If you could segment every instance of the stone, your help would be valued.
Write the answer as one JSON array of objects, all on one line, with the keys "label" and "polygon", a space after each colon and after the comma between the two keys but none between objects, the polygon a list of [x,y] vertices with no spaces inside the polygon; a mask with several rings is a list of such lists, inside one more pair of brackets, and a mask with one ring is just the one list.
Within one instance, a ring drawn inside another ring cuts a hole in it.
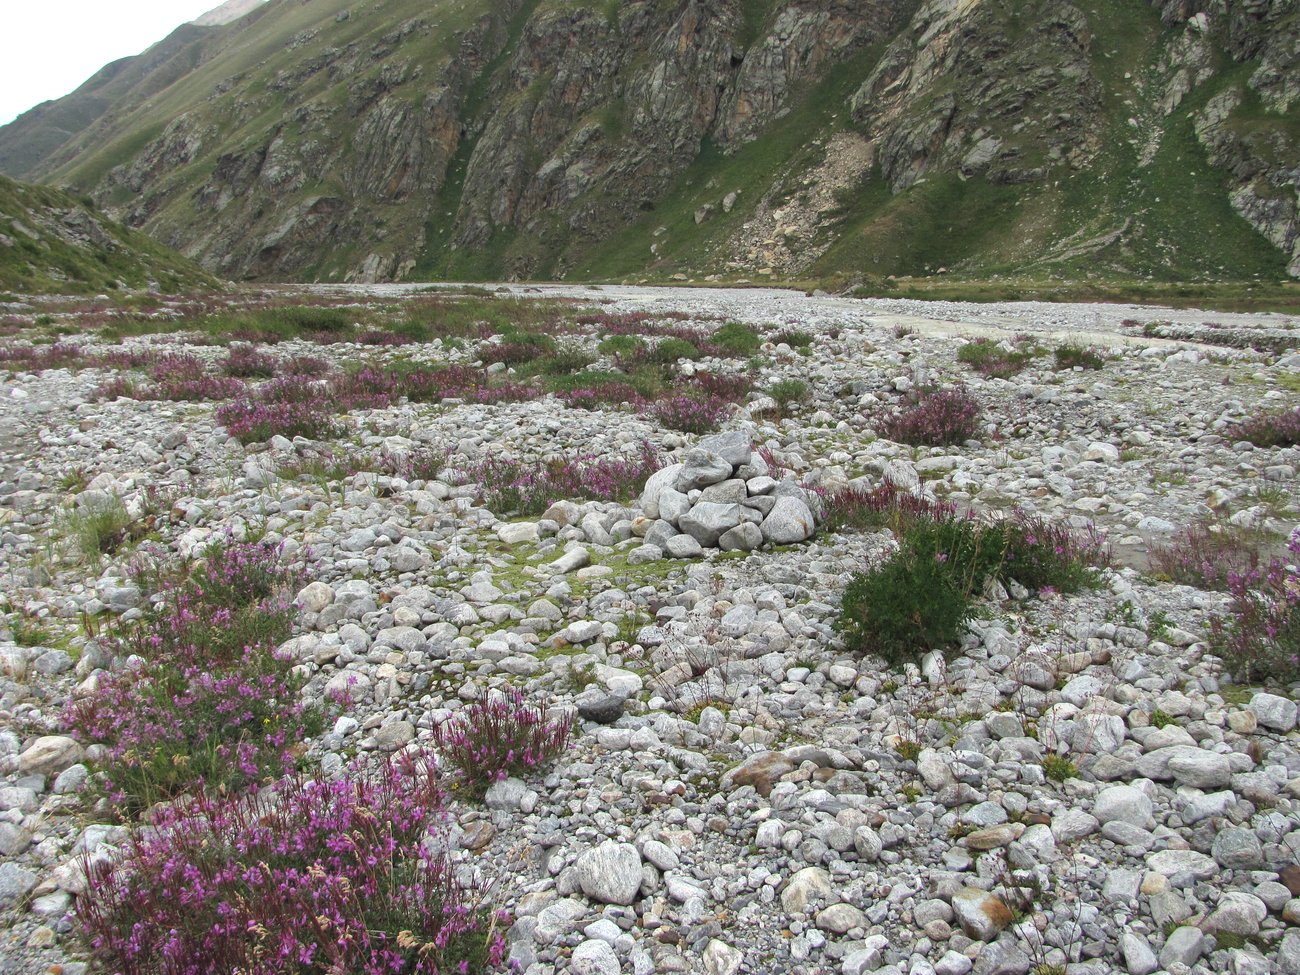
[{"label": "stone", "polygon": [[504,523],[497,526],[496,532],[498,537],[504,544],[513,545],[528,543],[537,543],[540,539],[539,529],[535,522],[519,522],[515,523]]},{"label": "stone", "polygon": [[1006,939],[1000,939],[983,947],[972,969],[972,975],[1027,975],[1034,964],[1025,952],[1015,943]]},{"label": "stone", "polygon": [[1300,975],[1300,931],[1293,928],[1283,936],[1277,952],[1277,971],[1282,975]]},{"label": "stone", "polygon": [[1126,740],[1126,729],[1124,720],[1116,714],[1082,714],[1076,719],[1071,741],[1073,751],[1080,754],[1110,755]]},{"label": "stone", "polygon": [[666,488],[673,488],[683,468],[683,464],[674,464],[657,471],[648,478],[639,500],[638,505],[645,514],[646,518],[653,521],[661,518],[658,500],[660,492]]},{"label": "stone", "polygon": [[757,550],[763,544],[763,535],[760,527],[752,522],[745,522],[724,532],[718,539],[718,547],[724,551],[741,551],[748,552]]},{"label": "stone", "polygon": [[0,856],[7,857],[15,857],[27,850],[31,843],[32,838],[29,832],[12,823],[0,821]]},{"label": "stone", "polygon": [[507,778],[491,783],[485,794],[484,803],[490,809],[531,811],[531,806],[535,805],[538,795],[528,788],[522,780],[512,777]]},{"label": "stone", "polygon": [[806,502],[795,497],[779,497],[771,512],[763,521],[760,527],[764,539],[769,543],[777,545],[795,544],[805,541],[815,533],[815,521],[813,515]]},{"label": "stone", "polygon": [[533,937],[539,944],[550,945],[573,929],[576,921],[587,913],[587,907],[581,902],[572,898],[565,898],[547,906],[537,913],[537,926],[534,930]]},{"label": "stone", "polygon": [[849,904],[841,903],[825,908],[816,914],[815,923],[818,928],[839,935],[844,935],[856,928],[865,930],[870,927],[870,923],[864,913],[859,909]]},{"label": "stone", "polygon": [[706,975],[736,975],[743,961],[743,954],[737,949],[715,938],[711,939],[704,952],[702,959]]},{"label": "stone", "polygon": [[815,867],[808,867],[793,874],[780,894],[782,905],[787,914],[807,914],[812,906],[819,902],[828,902],[835,896],[829,875],[825,870]]},{"label": "stone", "polygon": [[741,524],[744,519],[743,510],[739,504],[722,504],[700,501],[678,519],[678,525],[680,530],[696,539],[702,547],[716,547],[722,534]]},{"label": "stone", "polygon": [[1229,890],[1221,896],[1214,911],[1204,923],[1204,930],[1211,932],[1225,932],[1246,937],[1253,937],[1259,934],[1261,924],[1268,915],[1267,906],[1256,896],[1245,891]]},{"label": "stone", "polygon": [[766,797],[770,794],[775,783],[783,776],[793,771],[796,766],[792,760],[780,752],[760,752],[751,756],[724,776],[722,783],[723,789],[727,790],[748,785],[753,786],[760,795]]},{"label": "stone", "polygon": [[0,910],[11,908],[18,904],[37,886],[40,878],[37,874],[14,863],[8,861],[0,865]]},{"label": "stone", "polygon": [[733,466],[721,456],[711,451],[697,447],[687,451],[683,456],[682,466],[672,486],[678,491],[685,493],[731,478]]},{"label": "stone", "polygon": [[1253,695],[1247,707],[1255,716],[1259,724],[1272,730],[1283,733],[1293,730],[1296,726],[1300,709],[1294,701],[1278,695],[1260,692]]},{"label": "stone", "polygon": [[1151,829],[1154,825],[1152,800],[1139,789],[1124,785],[1117,785],[1106,788],[1099,793],[1094,803],[1093,814],[1099,823],[1123,822],[1147,830]]},{"label": "stone", "polygon": [[592,939],[583,942],[575,948],[570,959],[569,970],[577,975],[619,975],[622,970],[616,951],[609,944],[602,940]]},{"label": "stone", "polygon": [[967,955],[950,949],[934,966],[935,975],[968,975],[973,967],[973,962]]},{"label": "stone", "polygon": [[1023,824],[1004,824],[971,832],[965,839],[966,845],[970,850],[987,851],[1008,846],[1017,839],[1024,829]]},{"label": "stone", "polygon": [[[550,564],[550,568],[557,574],[568,574],[579,570],[591,564],[591,554],[585,547],[575,546]],[[498,594],[495,598],[499,598],[500,594],[498,590]]]},{"label": "stone", "polygon": [[725,460],[733,467],[740,467],[750,463],[752,455],[752,444],[749,436],[741,431],[727,431],[705,437],[698,441],[697,448],[717,455]]},{"label": "stone", "polygon": [[415,728],[412,722],[402,720],[398,721],[392,721],[380,727],[374,734],[375,743],[380,750],[389,751],[394,751],[414,740],[415,736]]},{"label": "stone", "polygon": [[1083,460],[1106,464],[1116,464],[1120,459],[1120,450],[1112,444],[1101,442],[1095,442],[1090,444],[1083,454]]},{"label": "stone", "polygon": [[1264,865],[1263,848],[1253,830],[1242,827],[1226,827],[1218,832],[1215,836],[1211,852],[1216,862],[1225,869],[1235,869],[1250,870],[1261,869]]},{"label": "stone", "polygon": [[633,903],[641,886],[642,868],[641,856],[633,845],[609,840],[579,856],[575,864],[579,886],[586,895],[599,903],[629,905]]},{"label": "stone", "polygon": [[641,851],[643,858],[661,872],[680,869],[680,859],[677,853],[670,847],[664,843],[657,840],[647,840],[641,846]]},{"label": "stone", "polygon": [[1225,788],[1230,785],[1232,774],[1231,765],[1226,755],[1186,745],[1173,745],[1146,752],[1139,758],[1136,771],[1140,776],[1161,781],[1172,779],[1183,785],[1205,790]]},{"label": "stone", "polygon": [[660,519],[680,528],[680,518],[690,510],[691,504],[687,495],[671,488],[664,488],[659,495],[659,515]]},{"label": "stone", "polygon": [[64,736],[45,736],[39,738],[25,751],[19,757],[19,770],[25,774],[38,774],[48,776],[55,776],[69,767],[82,761],[85,753],[81,745],[72,738]]},{"label": "stone", "polygon": [[1002,900],[986,891],[965,886],[952,897],[952,905],[956,919],[967,935],[974,939],[987,942],[993,941],[999,932],[1012,923],[1014,919],[1011,911]]},{"label": "stone", "polygon": [[934,749],[923,749],[917,759],[917,768],[927,788],[936,792],[953,783],[954,777],[947,761]]},{"label": "stone", "polygon": [[1199,929],[1191,926],[1182,926],[1175,929],[1169,936],[1159,955],[1159,963],[1162,968],[1168,969],[1173,965],[1178,964],[1190,967],[1199,960],[1203,952],[1204,935]]},{"label": "stone", "polygon": [[663,549],[669,557],[676,559],[690,559],[703,557],[704,550],[698,539],[686,534],[679,534],[667,539]]},{"label": "stone", "polygon": [[1131,931],[1125,931],[1120,937],[1120,946],[1129,975],[1150,975],[1160,967],[1159,960],[1145,938]]},{"label": "stone", "polygon": [[626,701],[623,695],[610,692],[603,688],[593,685],[585,689],[576,697],[574,702],[582,719],[599,724],[613,724],[622,716]]},{"label": "stone", "polygon": [[1218,866],[1212,857],[1190,850],[1163,850],[1150,855],[1146,860],[1147,868],[1164,876],[1176,887],[1186,886],[1195,880],[1209,880],[1218,874],[1219,870]]}]

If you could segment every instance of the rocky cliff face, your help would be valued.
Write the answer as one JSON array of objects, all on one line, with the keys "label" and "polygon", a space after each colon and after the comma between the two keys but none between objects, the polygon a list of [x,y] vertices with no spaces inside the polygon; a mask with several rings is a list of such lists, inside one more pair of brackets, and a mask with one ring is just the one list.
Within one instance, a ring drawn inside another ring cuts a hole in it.
[{"label": "rocky cliff face", "polygon": [[1300,106],[1300,4],[1292,0],[1250,0],[1229,3],[1224,0],[1167,0],[1159,4],[1163,22],[1183,29],[1179,61],[1170,59],[1165,66],[1168,93],[1163,105],[1169,113],[1177,109],[1184,95],[1209,81],[1221,69],[1216,62],[1216,49],[1227,48],[1236,64],[1224,66],[1231,79],[1194,114],[1196,134],[1215,166],[1228,174],[1231,205],[1287,256],[1289,273],[1300,277],[1300,130],[1295,109]]},{"label": "rocky cliff face", "polygon": [[[41,118],[93,116],[83,132],[27,119],[0,130],[0,167],[75,187],[216,271],[233,277],[377,280],[422,275],[491,276],[621,275],[651,265],[659,273],[864,271],[911,273],[944,264],[971,269],[1104,260],[1106,270],[1171,276],[1299,272],[1296,189],[1299,184],[1296,0],[1157,0],[1148,9],[1118,0],[927,0],[898,3],[881,0],[368,0],[272,0],[225,27],[195,28],[112,83],[89,84],[81,100],[44,107]],[[964,236],[947,216],[977,214],[988,226]]]}]

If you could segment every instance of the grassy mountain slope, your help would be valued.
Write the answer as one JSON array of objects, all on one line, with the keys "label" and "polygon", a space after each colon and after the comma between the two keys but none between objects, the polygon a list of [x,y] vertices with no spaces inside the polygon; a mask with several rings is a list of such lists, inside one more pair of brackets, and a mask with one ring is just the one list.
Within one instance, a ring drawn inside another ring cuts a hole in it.
[{"label": "grassy mountain slope", "polygon": [[167,293],[216,286],[217,282],[191,262],[172,253],[145,234],[120,227],[85,202],[50,188],[23,184],[0,176],[0,290],[27,293],[94,293],[124,286],[135,288],[155,286]]}]

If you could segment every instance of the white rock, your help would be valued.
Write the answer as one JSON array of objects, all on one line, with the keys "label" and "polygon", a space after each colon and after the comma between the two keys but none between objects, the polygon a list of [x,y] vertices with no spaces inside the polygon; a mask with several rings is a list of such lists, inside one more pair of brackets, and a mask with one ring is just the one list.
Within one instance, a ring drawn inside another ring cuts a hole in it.
[{"label": "white rock", "polygon": [[585,894],[599,903],[629,905],[635,900],[641,884],[642,874],[642,858],[633,845],[608,840],[580,855],[575,865],[579,884]]},{"label": "white rock", "polygon": [[782,905],[787,914],[795,914],[808,913],[808,908],[814,903],[832,898],[834,894],[829,875],[826,871],[816,867],[808,867],[799,871],[792,876],[781,893]]},{"label": "white rock", "polygon": [[1272,730],[1285,733],[1296,727],[1299,709],[1294,701],[1278,695],[1260,692],[1253,695],[1247,707],[1256,717],[1259,724]]}]

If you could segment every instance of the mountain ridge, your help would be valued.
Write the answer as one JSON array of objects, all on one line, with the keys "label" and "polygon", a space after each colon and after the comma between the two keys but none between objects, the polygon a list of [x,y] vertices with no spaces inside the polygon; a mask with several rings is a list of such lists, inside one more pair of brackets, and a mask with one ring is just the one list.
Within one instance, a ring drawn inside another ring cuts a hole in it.
[{"label": "mountain ridge", "polygon": [[[982,0],[723,0],[370,2],[272,0],[226,26],[184,28],[132,63],[0,131],[0,169],[91,194],[109,211],[226,277],[361,281],[412,278],[750,276],[1033,273],[1199,279],[1300,276],[1300,15],[1296,1],[1158,0],[1154,3]],[[102,108],[79,132],[50,147],[70,126],[32,123]]]}]

